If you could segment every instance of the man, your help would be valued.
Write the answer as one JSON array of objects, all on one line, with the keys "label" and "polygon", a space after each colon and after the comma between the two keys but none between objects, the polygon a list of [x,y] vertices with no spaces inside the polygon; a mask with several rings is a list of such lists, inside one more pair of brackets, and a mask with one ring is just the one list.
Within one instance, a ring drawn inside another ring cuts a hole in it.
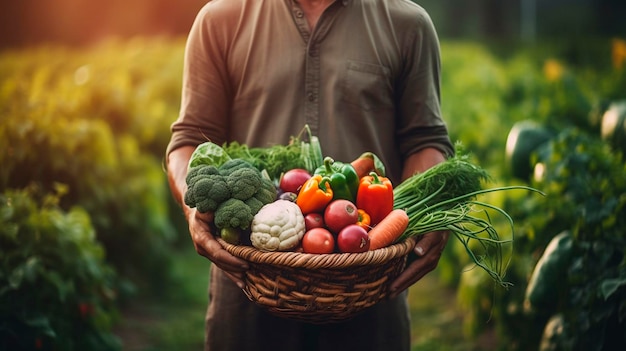
[{"label": "man", "polygon": [[439,43],[431,21],[424,9],[407,0],[212,0],[200,11],[191,29],[186,49],[180,117],[172,126],[173,135],[167,150],[167,166],[170,184],[175,199],[182,205],[196,251],[212,262],[205,350],[410,350],[410,327],[406,289],[435,268],[448,238],[447,233],[425,234],[414,249],[417,257],[391,285],[391,298],[378,304],[346,322],[326,325],[310,325],[271,316],[247,300],[241,289],[247,264],[223,250],[213,237],[208,224],[212,219],[212,214],[201,214],[183,204],[188,159],[197,145],[207,140],[220,144],[227,141],[236,141],[255,147],[284,144],[307,124],[320,140],[324,155],[348,162],[367,150],[376,153],[386,165],[388,175],[395,184],[442,161],[454,152],[440,110],[439,76],[440,72]]}]

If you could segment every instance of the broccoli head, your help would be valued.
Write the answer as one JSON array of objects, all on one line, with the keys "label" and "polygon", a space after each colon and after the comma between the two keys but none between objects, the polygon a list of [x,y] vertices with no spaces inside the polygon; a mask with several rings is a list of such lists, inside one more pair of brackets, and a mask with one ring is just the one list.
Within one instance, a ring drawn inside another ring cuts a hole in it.
[{"label": "broccoli head", "polygon": [[246,167],[236,169],[225,177],[226,178],[226,182],[230,189],[232,197],[238,199],[245,201],[254,195],[258,189],[262,187],[262,177],[260,172],[253,168],[244,168]]},{"label": "broccoli head", "polygon": [[199,212],[214,212],[214,223],[219,229],[230,228],[248,229],[254,216],[263,206],[276,200],[276,187],[272,181],[263,177],[262,173],[249,162],[241,159],[231,159],[219,167],[211,165],[200,165],[189,169],[186,179],[188,187],[184,197],[185,204],[191,207],[196,207]]},{"label": "broccoli head", "polygon": [[184,197],[185,204],[191,207],[196,207],[198,211],[203,213],[215,211],[221,203],[225,201],[231,197],[230,190],[223,177],[218,174],[212,174],[208,175],[197,175],[194,179],[196,180],[189,185]]},{"label": "broccoli head", "polygon": [[254,196],[253,196],[243,202],[249,207],[250,207],[251,213],[254,215],[259,212],[259,210],[266,204],[262,202],[259,199]]},{"label": "broccoli head", "polygon": [[220,204],[214,214],[214,222],[215,226],[221,229],[224,228],[239,228],[244,230],[249,228],[253,218],[253,215],[249,206],[241,200],[233,198],[230,198]]},{"label": "broccoli head", "polygon": [[199,179],[204,176],[208,175],[219,174],[219,171],[217,167],[210,165],[201,165],[190,168],[186,176],[186,182],[188,185],[192,184]]},{"label": "broccoli head", "polygon": [[271,180],[262,177],[262,182],[261,187],[258,188],[253,197],[257,199],[264,204],[267,204],[275,201],[277,197],[277,190],[275,186]]},{"label": "broccoli head", "polygon": [[224,163],[219,167],[219,171],[222,175],[227,176],[236,170],[242,168],[247,168],[256,169],[252,164],[242,159],[236,158],[237,159],[232,159],[227,161]]},{"label": "broccoli head", "polygon": [[244,201],[250,208],[254,216],[265,205],[271,203],[275,201],[277,197],[276,188],[270,179],[262,178],[262,182],[261,187],[257,190],[253,196]]}]

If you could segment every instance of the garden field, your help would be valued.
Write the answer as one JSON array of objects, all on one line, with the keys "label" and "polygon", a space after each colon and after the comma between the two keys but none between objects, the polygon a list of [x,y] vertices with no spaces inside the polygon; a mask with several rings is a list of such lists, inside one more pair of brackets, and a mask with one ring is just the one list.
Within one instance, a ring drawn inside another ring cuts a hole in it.
[{"label": "garden field", "polygon": [[[0,350],[197,350],[202,343],[208,262],[194,252],[181,214],[171,198],[163,168],[163,154],[169,138],[169,127],[178,114],[184,39],[155,37],[107,41],[85,48],[42,46],[0,52],[0,325]],[[461,142],[476,161],[494,177],[490,186],[525,185],[541,190],[546,196],[513,191],[488,194],[480,199],[505,209],[516,223],[506,279],[513,285],[506,289],[495,285],[484,271],[474,268],[462,245],[451,239],[437,269],[410,290],[414,350],[544,350],[561,349],[612,350],[611,345],[626,345],[626,169],[623,156],[626,149],[626,40],[598,38],[581,42],[492,45],[470,42],[442,41],[442,108],[453,140]],[[506,222],[494,218],[495,227],[505,229]]]}]

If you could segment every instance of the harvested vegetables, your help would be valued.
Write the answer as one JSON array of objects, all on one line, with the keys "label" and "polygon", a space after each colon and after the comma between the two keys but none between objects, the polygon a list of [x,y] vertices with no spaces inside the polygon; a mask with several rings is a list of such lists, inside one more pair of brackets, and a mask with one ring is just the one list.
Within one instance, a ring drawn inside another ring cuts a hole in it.
[{"label": "harvested vegetables", "polygon": [[361,178],[371,173],[371,172],[375,172],[379,175],[386,176],[386,172],[384,163],[380,159],[377,155],[372,152],[365,152],[356,159],[351,162],[352,167],[354,168],[359,178]]},{"label": "harvested vegetables", "polygon": [[[358,224],[370,230],[372,244],[370,249],[382,248],[416,235],[439,231],[449,231],[463,244],[471,260],[489,274],[495,281],[503,286],[511,284],[503,280],[508,264],[503,249],[513,242],[513,221],[505,211],[495,206],[476,200],[477,196],[491,192],[519,189],[539,192],[533,188],[522,186],[510,186],[485,189],[481,186],[491,178],[485,170],[471,163],[458,143],[455,156],[421,173],[415,174],[393,188],[389,185],[391,206],[386,209],[387,217],[377,214],[376,206],[357,206],[362,212]],[[323,211],[333,198],[332,177],[341,174],[342,169],[329,169],[335,162],[328,158],[326,164],[322,164],[323,158],[315,137],[310,135],[308,139],[316,142],[309,144],[295,138],[290,145],[254,149],[240,144],[230,144],[223,147],[209,144],[198,148],[200,155],[190,161],[190,165],[200,163],[233,164],[247,160],[265,175],[265,181],[276,181],[280,167],[280,174],[295,168],[310,170],[319,170],[319,174],[314,175],[303,184],[294,200],[302,215]],[[372,185],[380,186],[385,185],[384,166],[375,154],[365,153],[351,163],[338,163],[334,166],[348,166],[365,183],[361,183],[365,191]],[[511,239],[502,239],[489,219],[488,210],[494,211],[505,218],[511,230]],[[239,211],[236,216],[234,211],[229,210],[234,220],[247,221],[255,212]],[[230,184],[236,184],[243,189],[249,189],[249,179],[230,179]],[[231,194],[227,200],[231,206],[240,200]],[[287,165],[280,161],[277,155],[292,160]],[[213,209],[214,203],[208,202],[200,205]],[[360,187],[356,193],[355,204],[359,204]],[[369,203],[380,205],[381,201],[369,199]],[[223,226],[233,227],[236,223],[228,223]],[[243,176],[250,171],[239,171]],[[216,187],[224,184],[217,181]],[[370,172],[364,176],[365,169]]]},{"label": "harvested vegetables", "polygon": [[359,182],[360,180],[354,167],[349,163],[337,162],[330,157],[324,157],[324,165],[319,167],[315,170],[314,175],[320,175],[328,178],[330,182],[330,186],[333,191],[333,199],[345,199],[353,202],[356,200],[356,196],[359,186]]},{"label": "harvested vegetables", "polygon": [[292,136],[288,145],[277,144],[267,147],[252,147],[236,142],[225,143],[221,145],[208,141],[197,146],[193,153],[188,166],[189,169],[199,165],[212,165],[218,167],[227,161],[234,159],[246,161],[262,172],[271,180],[277,184],[282,174],[289,170],[299,168],[312,172],[323,165],[323,158],[320,143],[318,137],[311,134],[310,129],[307,124],[297,136]]},{"label": "harvested vegetables", "polygon": [[253,217],[264,205],[275,201],[277,196],[274,184],[268,179],[263,177],[260,171],[246,161],[238,159],[230,159],[218,166],[211,164],[197,164],[188,170],[186,181],[188,188],[184,196],[184,201],[186,205],[197,208],[198,212],[214,212],[214,223],[219,230],[230,229],[248,229]]},{"label": "harvested vegetables", "polygon": [[371,226],[371,218],[367,212],[366,213],[363,209],[359,209],[357,210],[358,214],[358,220],[356,224],[368,231],[370,230]]},{"label": "harvested vegetables", "polygon": [[323,212],[324,208],[333,200],[333,191],[330,185],[330,181],[327,177],[323,177],[320,175],[314,175],[305,182],[297,195],[296,202],[303,214],[316,213]]},{"label": "harvested vegetables", "polygon": [[266,205],[254,216],[251,226],[251,233],[250,237],[252,245],[260,250],[269,251],[283,251],[290,250],[298,246],[305,232],[305,220],[303,215],[299,208],[295,203],[285,200],[278,200],[274,202]]},{"label": "harvested vegetables", "polygon": [[[509,186],[484,189],[483,182],[491,179],[486,171],[470,162],[469,157],[457,143],[455,156],[421,173],[416,174],[396,186],[394,190],[394,208],[405,210],[409,218],[407,229],[397,242],[412,236],[438,231],[448,231],[463,244],[472,261],[487,272],[496,282],[505,287],[511,284],[503,280],[508,264],[504,254],[505,245],[513,243],[513,222],[510,216],[501,208],[476,200],[476,196],[492,192],[518,189],[539,192],[538,190],[524,186]],[[511,239],[501,239],[488,217],[478,217],[477,213],[485,213],[488,208],[504,216],[511,229]],[[470,242],[476,242],[484,252],[481,256],[477,254]]]},{"label": "harvested vegetables", "polygon": [[377,225],[372,228],[368,233],[370,240],[370,245],[369,249],[373,250],[386,247],[394,243],[405,231],[409,223],[409,219],[406,211],[399,209],[394,209]]},{"label": "harvested vegetables", "polygon": [[359,209],[363,209],[369,216],[371,225],[374,226],[380,222],[393,210],[394,204],[393,186],[391,182],[388,178],[379,175],[372,171],[369,175],[362,177],[360,181],[356,198],[356,204]]},{"label": "harvested vegetables", "polygon": [[297,136],[292,136],[287,145],[278,144],[267,147],[251,147],[236,142],[226,143],[221,147],[228,156],[232,158],[236,158],[245,160],[252,164],[258,169],[266,172],[270,179],[276,182],[280,179],[281,174],[288,170],[300,168],[305,169],[312,173],[316,169],[323,165],[323,158],[320,143],[318,137],[312,134],[307,124]]}]

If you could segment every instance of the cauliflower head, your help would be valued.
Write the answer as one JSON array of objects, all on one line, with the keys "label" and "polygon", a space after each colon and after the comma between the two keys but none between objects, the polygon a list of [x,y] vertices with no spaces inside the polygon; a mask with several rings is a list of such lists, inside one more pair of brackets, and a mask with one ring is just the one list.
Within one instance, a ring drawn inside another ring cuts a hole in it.
[{"label": "cauliflower head", "polygon": [[304,217],[298,205],[293,202],[285,200],[277,200],[262,207],[252,220],[250,238],[253,246],[261,250],[268,251],[285,251],[295,248],[301,240],[305,232],[305,222]]}]

